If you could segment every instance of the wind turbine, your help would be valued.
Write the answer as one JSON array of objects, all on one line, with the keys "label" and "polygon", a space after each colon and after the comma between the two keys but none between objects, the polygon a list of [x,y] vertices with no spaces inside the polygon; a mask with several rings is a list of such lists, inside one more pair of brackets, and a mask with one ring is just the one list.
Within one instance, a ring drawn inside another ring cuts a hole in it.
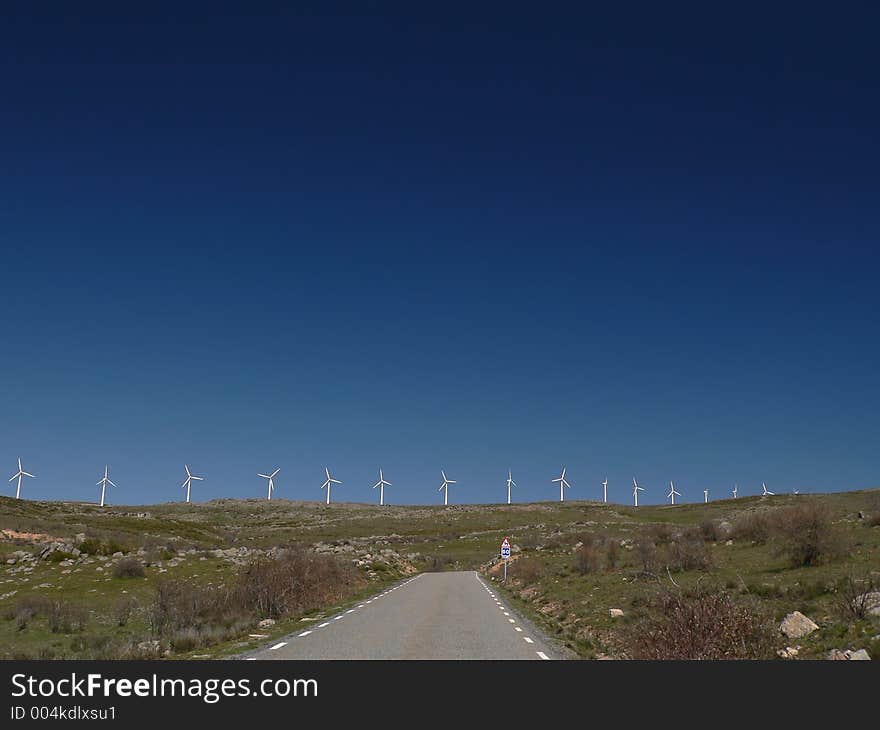
[{"label": "wind turbine", "polygon": [[28,477],[35,478],[33,474],[23,471],[21,462],[21,458],[19,456],[18,461],[18,472],[7,481],[11,482],[17,479],[16,499],[20,499],[20,495],[22,480],[23,477]]},{"label": "wind turbine", "polygon": [[326,480],[322,485],[322,489],[326,488],[327,490],[326,503],[328,506],[331,502],[331,492],[332,484],[341,484],[341,481],[334,479],[330,476],[329,469],[325,467]]},{"label": "wind turbine", "polygon": [[456,480],[450,480],[446,477],[445,472],[442,468],[441,473],[443,481],[438,491],[444,491],[444,506],[448,506],[448,485],[457,483]]},{"label": "wind turbine", "polygon": [[565,478],[566,471],[566,467],[563,466],[561,474],[559,478],[552,479],[552,482],[559,482],[560,488],[560,502],[564,501],[564,488],[570,488],[570,485]]},{"label": "wind turbine", "polygon": [[607,487],[608,483],[607,476],[602,483],[603,487],[603,502],[607,504]]},{"label": "wind turbine", "polygon": [[507,481],[507,503],[511,505],[511,486],[517,486],[515,481],[512,479],[512,475],[510,469],[509,471]]},{"label": "wind turbine", "polygon": [[186,503],[190,503],[191,481],[193,480],[202,481],[203,477],[192,475],[189,469],[188,465],[185,464],[185,469],[187,477],[181,487],[186,489]]},{"label": "wind turbine", "polygon": [[108,467],[106,464],[103,478],[95,485],[98,486],[102,486],[101,499],[100,505],[102,508],[105,504],[105,499],[106,487],[109,483],[109,485],[114,487],[118,486],[109,479],[108,471]]},{"label": "wind turbine", "polygon": [[272,493],[274,492],[274,478],[279,472],[281,468],[276,468],[276,470],[269,475],[260,473],[257,474],[258,477],[264,478],[268,480],[268,485],[267,500],[271,500]]},{"label": "wind turbine", "polygon": [[633,491],[634,502],[634,506],[638,507],[638,491],[645,491],[645,489],[639,486],[635,477],[633,479],[634,488]]},{"label": "wind turbine", "polygon": [[379,471],[379,475],[380,479],[377,483],[373,485],[373,488],[380,488],[380,506],[384,505],[384,486],[390,486],[393,484],[388,481],[384,480],[383,470],[380,467]]},{"label": "wind turbine", "polygon": [[679,493],[674,489],[674,485],[672,481],[670,481],[670,492],[666,497],[671,499],[671,504],[675,506],[675,496],[681,496],[681,493]]},{"label": "wind turbine", "polygon": [[775,496],[774,493],[768,490],[765,483],[762,482],[762,496]]},{"label": "wind turbine", "polygon": [[736,483],[732,491],[732,494],[734,499],[738,499],[737,498],[738,487]]},{"label": "wind turbine", "polygon": [[704,499],[705,503],[708,503],[709,500],[708,499],[709,490],[708,489],[704,489]]}]

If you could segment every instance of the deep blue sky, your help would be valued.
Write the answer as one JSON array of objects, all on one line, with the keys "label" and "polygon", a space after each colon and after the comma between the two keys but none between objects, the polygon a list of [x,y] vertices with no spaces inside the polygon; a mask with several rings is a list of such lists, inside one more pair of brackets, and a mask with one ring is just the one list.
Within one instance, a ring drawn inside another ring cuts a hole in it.
[{"label": "deep blue sky", "polygon": [[687,500],[761,488],[823,491],[878,486],[880,109],[877,17],[868,4],[826,7],[823,14],[736,4],[710,14],[690,6],[628,5],[617,12],[573,5],[387,4],[358,11],[325,3],[297,10],[262,6],[100,5],[5,4],[0,31],[0,244],[3,250],[0,464],[12,475],[18,453],[39,478],[25,485],[28,498],[92,499],[105,461],[116,483],[112,503],[179,500],[184,461],[204,477],[193,497],[262,496],[265,484],[254,473],[280,466],[277,497],[320,500],[324,464],[344,481],[337,498],[371,502],[377,467],[386,469],[389,502],[437,503],[440,467],[457,480],[451,502],[501,501],[508,467],[513,469],[519,501],[558,498],[551,480],[566,463],[574,498],[598,498],[606,474],[612,499],[629,503],[633,474],[648,488],[641,500],[661,502],[671,478]]}]

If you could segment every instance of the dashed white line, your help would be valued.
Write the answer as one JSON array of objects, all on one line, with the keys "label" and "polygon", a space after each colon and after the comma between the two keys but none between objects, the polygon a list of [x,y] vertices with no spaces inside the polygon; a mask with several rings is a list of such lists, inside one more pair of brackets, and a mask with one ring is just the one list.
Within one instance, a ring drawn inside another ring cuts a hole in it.
[{"label": "dashed white line", "polygon": [[539,651],[535,653],[543,660],[549,660],[549,657],[544,653],[540,651]]},{"label": "dashed white line", "polygon": [[329,625],[329,622],[326,622],[319,625],[318,628],[323,628]]},{"label": "dashed white line", "polygon": [[350,614],[355,612],[355,609],[351,609],[345,612],[348,614]]},{"label": "dashed white line", "polygon": [[532,639],[528,637],[523,637],[526,642],[530,644],[532,644],[534,643]]},{"label": "dashed white line", "polygon": [[344,616],[342,615],[340,615],[336,617],[335,616],[333,620],[337,620],[335,621],[341,620]]},{"label": "dashed white line", "polygon": [[256,657],[247,657],[246,660],[251,661],[256,661]]},{"label": "dashed white line", "polygon": [[523,630],[523,629],[519,627],[515,627],[515,631],[520,632],[524,631]]},{"label": "dashed white line", "polygon": [[286,642],[281,642],[277,644],[271,647],[270,646],[270,650],[275,650],[279,649],[283,647],[288,643]]},{"label": "dashed white line", "polygon": [[508,619],[508,620],[511,624],[515,623],[515,620],[511,618]]},{"label": "dashed white line", "polygon": [[303,637],[308,635],[312,633],[311,629],[306,631],[304,631],[297,636],[299,637]]}]

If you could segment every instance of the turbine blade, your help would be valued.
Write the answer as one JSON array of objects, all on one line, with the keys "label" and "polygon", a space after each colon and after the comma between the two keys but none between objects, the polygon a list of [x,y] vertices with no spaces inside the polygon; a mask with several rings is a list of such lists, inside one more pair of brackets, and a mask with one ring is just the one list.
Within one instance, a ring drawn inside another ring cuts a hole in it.
[{"label": "turbine blade", "polygon": [[276,468],[276,469],[270,476],[270,478],[274,478],[280,471],[280,468]]},{"label": "turbine blade", "polygon": [[107,481],[111,486],[116,487],[115,483],[108,479]]},{"label": "turbine blade", "polygon": [[185,464],[185,470],[188,476],[190,476],[190,472],[189,468],[187,464]]},{"label": "turbine blade", "polygon": [[270,476],[265,474],[258,473],[257,476],[260,477],[269,479],[273,477]]},{"label": "turbine blade", "polygon": [[21,472],[23,476],[25,476],[34,478],[36,477],[32,474],[27,472]]}]

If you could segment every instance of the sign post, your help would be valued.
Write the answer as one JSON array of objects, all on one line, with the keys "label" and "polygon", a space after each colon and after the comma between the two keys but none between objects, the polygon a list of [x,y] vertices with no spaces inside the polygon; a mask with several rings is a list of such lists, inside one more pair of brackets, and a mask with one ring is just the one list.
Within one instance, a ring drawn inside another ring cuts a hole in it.
[{"label": "sign post", "polygon": [[507,574],[507,568],[511,553],[511,549],[509,540],[506,536],[502,541],[501,548],[501,557],[504,562],[504,581],[506,584]]}]

